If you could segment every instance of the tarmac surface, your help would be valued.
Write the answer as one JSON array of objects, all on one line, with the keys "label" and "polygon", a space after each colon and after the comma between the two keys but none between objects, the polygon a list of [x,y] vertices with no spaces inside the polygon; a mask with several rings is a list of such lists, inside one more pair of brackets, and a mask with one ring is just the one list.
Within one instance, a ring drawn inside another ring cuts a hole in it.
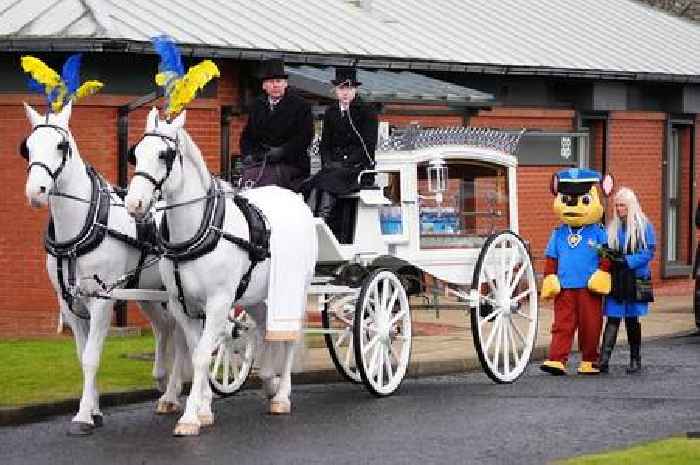
[{"label": "tarmac surface", "polygon": [[[449,300],[442,298],[443,308],[434,308],[412,304],[413,334],[411,360],[407,374],[408,378],[463,373],[467,371],[481,371],[471,333],[468,314],[461,310],[450,309]],[[691,296],[659,296],[653,304],[649,315],[642,319],[642,331],[645,342],[660,338],[693,333],[695,328]],[[341,381],[320,338],[306,337],[306,344],[297,351],[297,359],[294,367],[293,384],[324,383]],[[70,399],[65,401],[14,408],[0,408],[0,426],[23,424],[77,411],[78,399]],[[550,331],[553,313],[551,303],[542,302],[540,306],[539,325],[536,344],[532,357],[533,364],[544,359],[551,336]],[[140,391],[102,394],[101,405],[103,409],[157,398],[159,394],[154,388]],[[626,332],[621,328],[618,338],[618,348],[626,344]],[[255,387],[257,383],[253,374],[246,387]],[[569,365],[570,374],[575,372],[576,365],[572,360]],[[573,351],[577,347],[574,341]]]},{"label": "tarmac surface", "polygon": [[284,417],[265,415],[265,404],[258,390],[246,390],[233,397],[214,403],[216,425],[194,438],[173,438],[170,433],[178,417],[155,416],[152,402],[107,408],[104,426],[87,438],[70,438],[65,435],[70,416],[60,416],[45,422],[0,429],[0,455],[3,465],[28,464],[206,464],[356,464],[361,463],[418,464],[540,465],[562,458],[700,430],[700,336],[661,338],[643,343],[643,373],[629,376],[623,371],[630,353],[622,347],[614,352],[610,375],[553,377],[539,371],[534,363],[520,380],[510,385],[495,385],[482,372],[408,379],[394,396],[376,400],[361,387],[347,383],[308,384],[294,387],[292,416]]}]

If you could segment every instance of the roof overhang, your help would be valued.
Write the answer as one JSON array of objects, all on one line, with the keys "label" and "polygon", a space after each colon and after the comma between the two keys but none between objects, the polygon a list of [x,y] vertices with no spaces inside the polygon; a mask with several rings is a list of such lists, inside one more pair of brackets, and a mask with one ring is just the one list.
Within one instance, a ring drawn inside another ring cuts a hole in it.
[{"label": "roof overhang", "polygon": [[[288,52],[276,50],[249,49],[230,47],[218,47],[214,46],[178,43],[183,56],[222,58],[259,61],[271,58],[282,58],[288,63],[333,66],[356,66],[364,68],[371,68],[395,70],[442,71],[490,75],[574,78],[598,80],[671,82],[678,83],[700,83],[700,75],[684,75],[660,73],[607,70],[579,69],[491,64],[464,63],[417,59],[402,59],[380,56],[351,56],[339,54]],[[88,52],[154,54],[151,42],[122,39],[35,37],[10,37],[0,37],[0,52]]]}]

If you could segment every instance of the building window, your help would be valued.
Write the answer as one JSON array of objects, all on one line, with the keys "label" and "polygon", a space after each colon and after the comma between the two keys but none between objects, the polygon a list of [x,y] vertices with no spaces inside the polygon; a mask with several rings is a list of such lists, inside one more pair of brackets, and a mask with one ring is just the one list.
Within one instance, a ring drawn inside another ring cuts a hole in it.
[{"label": "building window", "polygon": [[667,146],[664,163],[663,180],[664,187],[662,216],[663,240],[658,243],[658,252],[662,262],[662,270],[664,277],[685,276],[689,273],[693,258],[694,225],[692,220],[693,210],[693,185],[694,181],[693,170],[693,141],[695,129],[692,120],[670,120],[667,125]]}]

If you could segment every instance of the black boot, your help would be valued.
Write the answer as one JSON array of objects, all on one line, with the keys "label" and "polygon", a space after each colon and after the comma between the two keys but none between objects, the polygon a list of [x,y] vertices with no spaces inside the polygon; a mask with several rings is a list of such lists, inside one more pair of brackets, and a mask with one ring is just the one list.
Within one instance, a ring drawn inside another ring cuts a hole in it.
[{"label": "black boot", "polygon": [[320,199],[317,212],[319,217],[323,218],[327,223],[331,215],[336,202],[335,196],[327,192],[323,191],[320,195]]},{"label": "black boot", "polygon": [[602,342],[600,357],[598,367],[601,373],[609,373],[609,363],[616,341],[620,322],[620,318],[609,317],[606,322]]},{"label": "black boot", "polygon": [[630,364],[626,371],[629,374],[638,374],[641,370],[641,355],[640,351],[641,347],[641,324],[637,318],[625,318],[625,324],[630,350]]}]

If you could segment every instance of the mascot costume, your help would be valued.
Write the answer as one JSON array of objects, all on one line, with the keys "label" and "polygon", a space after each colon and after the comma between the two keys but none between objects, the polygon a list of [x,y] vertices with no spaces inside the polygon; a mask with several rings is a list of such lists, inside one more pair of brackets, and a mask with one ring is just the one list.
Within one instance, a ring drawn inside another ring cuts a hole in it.
[{"label": "mascot costume", "polygon": [[598,374],[598,347],[602,326],[602,296],[610,292],[611,287],[610,262],[599,258],[600,251],[607,245],[607,234],[601,222],[604,209],[598,189],[599,184],[607,196],[612,190],[612,178],[607,175],[603,181],[599,172],[587,169],[569,168],[554,174],[552,178],[551,189],[555,197],[553,208],[562,223],[553,230],[545,252],[545,268],[541,294],[544,299],[554,298],[554,317],[549,357],[539,368],[553,375],[564,375],[574,335],[578,331],[579,348],[581,352],[581,362],[577,370],[579,374]]}]

